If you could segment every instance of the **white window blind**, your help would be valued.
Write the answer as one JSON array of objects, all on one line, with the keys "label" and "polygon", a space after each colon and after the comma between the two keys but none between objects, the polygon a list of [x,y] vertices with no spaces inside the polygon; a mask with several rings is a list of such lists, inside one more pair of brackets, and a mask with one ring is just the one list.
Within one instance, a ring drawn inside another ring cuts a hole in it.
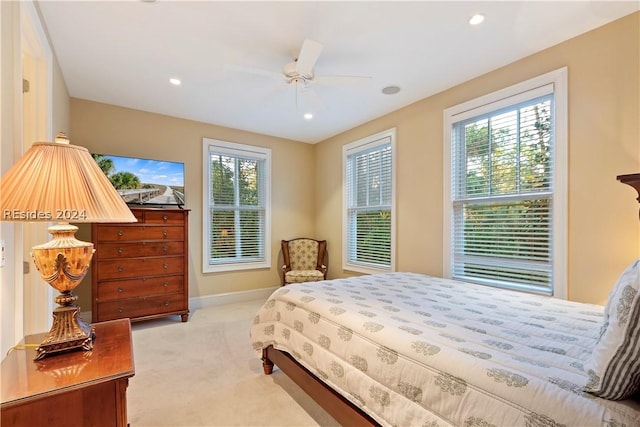
[{"label": "white window blind", "polygon": [[393,201],[394,197],[393,184],[393,152],[392,133],[385,133],[350,145],[345,147],[345,231],[345,268],[361,267],[366,269],[391,270],[393,265]]},{"label": "white window blind", "polygon": [[208,180],[206,199],[208,208],[205,214],[206,249],[205,270],[213,271],[234,269],[253,268],[268,266],[268,188],[269,182],[268,175],[269,151],[264,149],[219,141],[206,147],[206,168]]},{"label": "white window blind", "polygon": [[452,257],[451,275],[456,279],[544,293],[553,293],[553,235],[554,172],[554,95],[550,93],[503,107],[453,123],[451,147]]}]

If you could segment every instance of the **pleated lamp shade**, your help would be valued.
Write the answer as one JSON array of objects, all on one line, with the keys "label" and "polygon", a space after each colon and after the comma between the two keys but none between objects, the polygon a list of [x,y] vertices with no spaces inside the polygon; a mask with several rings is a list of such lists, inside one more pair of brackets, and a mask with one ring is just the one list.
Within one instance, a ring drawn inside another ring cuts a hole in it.
[{"label": "pleated lamp shade", "polygon": [[23,156],[0,180],[0,213],[2,221],[91,223],[96,222],[136,222],[136,218],[92,157],[86,148],[69,144],[69,140],[62,134],[56,138],[56,142],[35,142]]}]

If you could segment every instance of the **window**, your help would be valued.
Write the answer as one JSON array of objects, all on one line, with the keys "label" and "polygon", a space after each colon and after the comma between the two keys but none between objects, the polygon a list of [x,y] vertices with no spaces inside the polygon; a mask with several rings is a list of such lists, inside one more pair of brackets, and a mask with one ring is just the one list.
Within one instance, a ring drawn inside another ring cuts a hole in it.
[{"label": "window", "polygon": [[346,145],[343,149],[344,179],[345,187],[343,238],[343,269],[369,273],[394,270],[395,262],[395,233],[394,220],[395,216],[394,197],[395,168],[394,163],[395,128]]},{"label": "window", "polygon": [[203,272],[211,272],[270,267],[270,160],[271,150],[263,148],[203,138],[203,186],[204,192],[203,203]]},{"label": "window", "polygon": [[566,225],[566,69],[562,69],[488,96],[445,111],[447,156],[445,168],[449,170],[445,195],[445,251],[445,274],[449,277],[476,283],[566,297],[566,257],[565,253]]}]

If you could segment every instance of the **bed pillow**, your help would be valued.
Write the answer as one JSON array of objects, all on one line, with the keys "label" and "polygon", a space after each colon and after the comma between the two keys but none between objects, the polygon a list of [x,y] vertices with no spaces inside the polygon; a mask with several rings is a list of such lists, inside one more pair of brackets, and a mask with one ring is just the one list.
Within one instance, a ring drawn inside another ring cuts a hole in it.
[{"label": "bed pillow", "polygon": [[618,400],[627,398],[640,389],[640,258],[629,266],[620,277],[611,291],[604,312],[604,320],[599,338],[591,357],[585,363],[585,368],[589,376],[589,380],[585,390],[605,399]]}]

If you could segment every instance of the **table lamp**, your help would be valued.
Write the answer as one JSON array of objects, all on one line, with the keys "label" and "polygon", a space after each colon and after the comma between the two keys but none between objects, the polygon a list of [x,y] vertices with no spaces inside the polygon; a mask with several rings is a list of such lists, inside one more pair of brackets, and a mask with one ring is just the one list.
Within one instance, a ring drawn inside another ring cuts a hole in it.
[{"label": "table lamp", "polygon": [[85,276],[95,251],[92,243],[78,240],[74,236],[78,228],[70,223],[114,222],[136,222],[136,219],[109,180],[99,167],[86,148],[70,144],[65,134],[59,133],[54,142],[36,142],[0,180],[0,220],[5,221],[56,223],[47,228],[53,238],[49,242],[33,247],[31,253],[34,263],[42,278],[60,293],[54,300],[59,306],[53,310],[53,325],[37,349],[35,361],[46,356],[73,350],[91,350],[93,346],[94,329],[79,317],[80,308],[76,304],[77,297],[72,292]]}]

